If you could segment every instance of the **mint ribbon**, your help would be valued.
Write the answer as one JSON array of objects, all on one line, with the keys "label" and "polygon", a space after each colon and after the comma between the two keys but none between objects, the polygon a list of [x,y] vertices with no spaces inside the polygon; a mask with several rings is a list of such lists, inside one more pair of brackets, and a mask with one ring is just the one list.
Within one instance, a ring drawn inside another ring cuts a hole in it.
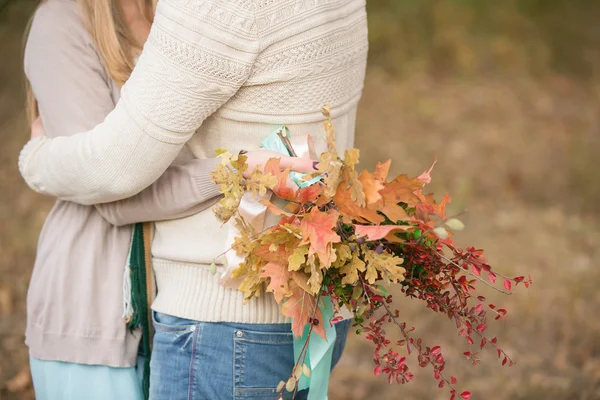
[{"label": "mint ribbon", "polygon": [[332,323],[330,322],[333,316],[333,305],[330,297],[321,297],[322,304],[321,308],[323,320],[318,322],[325,325],[326,340],[313,332],[308,339],[308,335],[311,326],[306,325],[303,334],[299,337],[295,337],[293,343],[295,360],[298,360],[301,352],[307,340],[309,341],[306,355],[304,362],[311,370],[310,379],[304,375],[300,378],[298,390],[309,389],[308,400],[328,400],[328,389],[332,360],[334,346],[336,339],[336,330]]},{"label": "mint ribbon", "polygon": [[[333,315],[333,305],[330,297],[322,297],[320,306],[323,320],[318,322],[325,325],[326,340],[314,333],[308,338],[310,325],[306,324],[302,336],[294,337],[293,344],[295,361],[299,359],[302,350],[308,340],[307,350],[304,362],[311,370],[310,379],[303,374],[298,385],[298,390],[309,389],[308,400],[328,400],[328,389],[334,345],[336,340],[336,330],[331,322]],[[289,137],[286,126],[281,126],[271,133],[260,143],[260,147],[269,150],[275,151],[287,156],[291,155],[283,143],[277,132],[283,132]],[[304,180],[304,174],[291,172],[289,177],[301,188],[309,186],[319,181],[319,176],[309,181]]]},{"label": "mint ribbon", "polygon": [[[275,130],[260,142],[260,147],[269,150],[275,151],[287,156],[292,156],[289,152],[282,141],[277,132],[280,131],[285,135],[289,137],[288,129],[283,125]],[[320,177],[316,177],[307,181],[304,180],[305,174],[294,172],[290,172],[290,178],[301,188],[307,187],[320,181]],[[294,149],[298,152],[303,152],[308,149]],[[308,143],[307,145],[304,147],[308,147]]]}]

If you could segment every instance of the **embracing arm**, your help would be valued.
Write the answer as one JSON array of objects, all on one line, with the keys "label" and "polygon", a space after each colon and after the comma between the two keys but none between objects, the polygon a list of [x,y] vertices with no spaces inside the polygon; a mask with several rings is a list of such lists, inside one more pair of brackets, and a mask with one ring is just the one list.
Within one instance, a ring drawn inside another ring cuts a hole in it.
[{"label": "embracing arm", "polygon": [[[103,120],[114,107],[111,86],[100,59],[88,34],[80,20],[75,3],[47,3],[39,9],[34,18],[25,53],[25,69],[35,94],[44,127],[43,131],[50,137],[68,136],[91,128]],[[179,218],[198,212],[212,205],[211,200],[219,195],[217,186],[211,182],[209,175],[216,167],[217,159],[190,160],[184,164],[171,166],[156,182],[133,197],[95,206],[102,216],[114,225]],[[48,194],[62,198],[70,195],[69,186],[61,186],[59,181]]]},{"label": "embracing arm", "polygon": [[220,195],[217,185],[210,181],[209,174],[216,169],[217,159],[206,159],[202,160],[192,160],[181,165],[170,166],[164,174],[152,185],[133,197],[113,202],[94,205],[98,212],[109,222],[114,225],[119,226],[140,222],[157,221],[180,218],[194,214],[210,207],[215,203],[214,199]]},{"label": "embracing arm", "polygon": [[253,24],[254,10],[238,17],[247,19],[247,31],[238,25],[225,25],[212,14],[220,11],[219,2],[184,2],[177,0],[161,0],[150,35],[131,78],[122,89],[122,96],[116,107],[103,122],[90,131],[68,137],[44,138],[34,139],[24,147],[19,160],[20,171],[30,186],[40,192],[54,194],[61,198],[84,204],[107,202],[125,198],[140,192],[160,177],[175,158],[185,143],[205,119],[229,99],[247,79],[254,59],[258,51],[258,43],[250,28]]}]

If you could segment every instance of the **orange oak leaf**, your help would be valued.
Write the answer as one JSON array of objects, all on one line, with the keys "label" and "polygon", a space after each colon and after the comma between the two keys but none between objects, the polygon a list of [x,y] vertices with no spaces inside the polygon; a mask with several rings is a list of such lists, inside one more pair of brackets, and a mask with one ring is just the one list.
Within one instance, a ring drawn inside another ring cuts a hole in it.
[{"label": "orange oak leaf", "polygon": [[266,291],[273,292],[275,299],[278,303],[282,303],[283,299],[292,295],[289,284],[291,277],[290,273],[285,265],[269,262],[261,269],[260,278],[270,278],[269,286],[268,284]]},{"label": "orange oak leaf", "polygon": [[280,167],[280,163],[281,159],[277,158],[271,158],[266,162],[264,169],[265,174],[271,174],[276,177],[278,182],[276,186],[272,189],[275,194],[283,199],[290,200],[294,199],[295,195],[294,190],[287,186],[287,180],[290,172],[290,168],[286,168],[283,172]]},{"label": "orange oak leaf", "polygon": [[379,191],[384,188],[383,183],[379,180],[375,178],[374,174],[371,174],[368,170],[363,170],[358,178],[361,183],[367,205],[375,203],[381,198]]},{"label": "orange oak leaf", "polygon": [[385,183],[386,182],[390,167],[391,163],[391,160],[387,160],[386,162],[382,163],[378,162],[375,169],[373,174],[375,179],[383,183]]},{"label": "orange oak leaf", "polygon": [[429,215],[432,214],[438,217],[443,220],[447,219],[445,209],[447,204],[451,203],[451,197],[447,194],[445,194],[442,200],[439,204],[435,202],[433,194],[428,194],[426,195],[420,195],[421,203],[416,206],[417,210],[417,214],[420,219],[426,220],[430,219]]},{"label": "orange oak leaf", "polygon": [[272,263],[278,263],[283,265],[287,265],[288,259],[291,254],[291,252],[287,250],[285,244],[271,244],[269,245],[265,244],[256,248],[253,253],[257,256],[266,261]]},{"label": "orange oak leaf", "polygon": [[305,204],[311,202],[315,202],[318,197],[322,194],[323,190],[322,186],[318,184],[314,184],[304,188],[299,189],[296,194],[296,200],[302,204]]},{"label": "orange oak leaf", "polygon": [[302,335],[305,325],[309,323],[309,318],[317,319],[318,323],[313,328],[314,332],[326,340],[325,325],[328,321],[324,321],[320,307],[316,307],[316,298],[305,291],[293,279],[289,284],[292,295],[283,303],[281,311],[283,315],[293,319],[292,324],[292,331],[297,338]]},{"label": "orange oak leaf", "polygon": [[309,255],[317,254],[320,261],[323,266],[330,266],[335,259],[335,253],[332,249],[332,243],[339,243],[341,239],[334,230],[339,217],[339,213],[333,210],[325,212],[313,207],[309,213],[305,215],[300,225],[303,239],[300,244],[310,244]]},{"label": "orange oak leaf", "polygon": [[347,221],[355,220],[362,222],[371,222],[375,224],[381,223],[386,219],[377,213],[376,209],[373,209],[365,207],[359,207],[356,202],[352,200],[351,192],[343,182],[338,187],[333,199],[340,212]]},{"label": "orange oak leaf", "polygon": [[275,215],[284,216],[292,216],[292,214],[280,208],[272,203],[268,200],[261,200],[260,203],[266,206],[269,212],[270,212]]},{"label": "orange oak leaf", "polygon": [[394,203],[403,202],[412,207],[420,202],[419,194],[420,194],[424,184],[422,180],[418,178],[409,178],[406,174],[400,175],[390,182],[385,184],[383,189],[380,192],[383,199],[390,203]]},{"label": "orange oak leaf", "polygon": [[413,226],[407,225],[384,225],[380,226],[358,225],[354,225],[355,230],[355,234],[359,237],[366,237],[366,240],[371,241],[379,240],[385,237],[392,232],[398,230],[406,231],[407,230],[413,228]]},{"label": "orange oak leaf", "polygon": [[396,223],[399,221],[407,221],[412,219],[406,212],[403,208],[396,203],[387,199],[383,199],[383,201],[377,203],[374,207],[386,216],[392,221]]},{"label": "orange oak leaf", "polygon": [[287,203],[284,207],[285,210],[292,214],[297,214],[301,208],[299,204],[295,203],[287,202]]}]

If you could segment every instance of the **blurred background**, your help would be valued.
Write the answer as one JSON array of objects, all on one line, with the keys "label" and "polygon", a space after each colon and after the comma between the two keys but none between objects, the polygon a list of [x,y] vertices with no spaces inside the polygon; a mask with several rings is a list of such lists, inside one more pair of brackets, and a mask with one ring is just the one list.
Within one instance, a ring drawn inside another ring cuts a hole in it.
[{"label": "blurred background", "polygon": [[[430,188],[439,200],[446,191],[452,196],[451,214],[465,211],[466,230],[456,236],[458,244],[483,247],[492,266],[504,274],[532,275],[535,284],[527,291],[521,287],[511,296],[502,296],[481,287],[482,294],[508,309],[508,321],[490,327],[518,364],[510,368],[502,367],[491,351],[483,353],[481,365],[474,367],[460,355],[469,348],[462,338],[457,337],[453,323],[407,299],[397,296],[402,318],[430,345],[441,345],[447,361],[446,372],[459,378],[458,389],[471,391],[474,399],[600,399],[600,46],[600,0],[369,0],[370,57],[368,74],[357,127],[357,145],[362,151],[361,167],[373,167],[377,160],[393,159],[393,172],[417,175],[429,167],[436,154],[439,158]],[[24,115],[22,59],[23,32],[37,2],[32,0],[16,0],[0,9],[0,286],[0,399],[32,399],[24,341],[25,299],[39,231],[53,200],[30,192],[17,172],[17,156],[29,134]],[[447,391],[437,389],[430,370],[414,367],[415,381],[403,386],[387,384],[385,378],[372,376],[371,346],[365,339],[352,335],[342,362],[332,376],[330,399],[448,399]]]}]

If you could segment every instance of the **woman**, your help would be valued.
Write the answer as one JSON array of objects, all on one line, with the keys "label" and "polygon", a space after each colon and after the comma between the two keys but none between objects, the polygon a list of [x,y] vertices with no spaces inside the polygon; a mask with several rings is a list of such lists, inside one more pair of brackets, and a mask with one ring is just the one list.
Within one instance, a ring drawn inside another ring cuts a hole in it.
[{"label": "woman", "polygon": [[[59,199],[47,218],[39,240],[36,261],[28,295],[27,343],[30,349],[32,375],[38,399],[137,399],[142,397],[141,388],[135,372],[140,336],[138,331],[130,332],[122,318],[122,303],[123,271],[126,264],[132,230],[131,223],[185,217],[211,206],[218,193],[216,186],[210,182],[208,174],[215,169],[216,159],[188,160],[170,167],[158,181],[134,197],[121,201],[93,206],[84,206]],[[132,70],[135,58],[148,34],[153,14],[153,6],[150,0],[129,1],[93,0],[48,0],[41,4],[33,19],[25,53],[25,68],[29,81],[30,117],[33,122],[40,113],[47,133],[50,137],[69,135],[92,127],[99,122],[114,108],[119,96],[119,90]],[[274,154],[264,151],[248,153],[251,164],[258,165]],[[34,132],[41,128],[36,122]],[[182,152],[180,160],[187,158]]]},{"label": "woman", "polygon": [[[84,204],[116,200],[132,195],[156,180],[171,163],[186,143],[196,158],[209,158],[216,148],[224,147],[233,151],[256,149],[260,140],[271,132],[275,124],[287,123],[293,136],[321,132],[321,105],[331,103],[340,149],[352,146],[357,103],[363,86],[367,47],[366,15],[363,0],[296,1],[292,0],[206,0],[161,0],[150,35],[134,71],[123,88],[120,101],[104,122],[86,133],[66,138],[37,138],[26,145],[20,157],[20,169],[31,188]],[[241,293],[220,286],[217,277],[211,274],[209,266],[224,249],[225,233],[211,210],[205,210],[189,217],[156,223],[156,234],[152,246],[158,293],[152,307],[156,312],[157,333],[154,345],[154,360],[164,359],[165,363],[153,363],[151,391],[155,398],[255,398],[271,395],[279,380],[270,373],[272,369],[285,364],[290,344],[287,324],[272,296],[264,296],[244,306]]]}]

